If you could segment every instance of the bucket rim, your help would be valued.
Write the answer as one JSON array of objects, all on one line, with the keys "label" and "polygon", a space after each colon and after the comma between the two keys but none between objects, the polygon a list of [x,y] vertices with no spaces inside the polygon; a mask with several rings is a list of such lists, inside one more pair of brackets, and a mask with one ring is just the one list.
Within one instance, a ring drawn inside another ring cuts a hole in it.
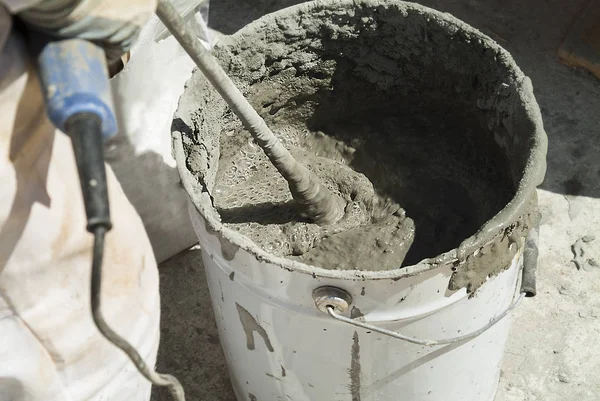
[{"label": "bucket rim", "polygon": [[[400,267],[392,270],[334,270],[310,265],[268,253],[247,237],[225,226],[221,221],[219,215],[212,205],[210,194],[206,188],[187,168],[186,160],[187,156],[183,147],[182,134],[176,125],[172,125],[173,149],[182,183],[200,217],[221,240],[226,240],[246,251],[257,259],[290,271],[295,271],[321,278],[353,280],[375,280],[390,279],[395,280],[416,275],[431,270],[464,261],[470,255],[480,248],[491,242],[526,211],[531,201],[536,198],[536,187],[543,182],[546,170],[547,136],[544,130],[540,110],[534,95],[531,81],[520,69],[509,52],[502,47],[488,36],[454,16],[419,4],[396,0],[314,0],[289,7],[267,14],[251,22],[233,34],[221,37],[216,46],[232,46],[241,41],[248,32],[261,25],[277,26],[275,23],[278,18],[290,13],[305,13],[326,9],[335,10],[357,7],[391,7],[430,15],[450,25],[457,30],[473,35],[499,53],[499,63],[504,63],[518,79],[517,93],[524,101],[526,114],[534,124],[531,152],[528,157],[525,171],[517,186],[515,194],[505,207],[480,227],[475,234],[465,239],[457,248],[430,258],[426,258],[414,265]],[[184,97],[189,83],[200,71],[196,69],[186,84],[180,99]],[[179,106],[174,116],[174,121],[178,116]]]}]

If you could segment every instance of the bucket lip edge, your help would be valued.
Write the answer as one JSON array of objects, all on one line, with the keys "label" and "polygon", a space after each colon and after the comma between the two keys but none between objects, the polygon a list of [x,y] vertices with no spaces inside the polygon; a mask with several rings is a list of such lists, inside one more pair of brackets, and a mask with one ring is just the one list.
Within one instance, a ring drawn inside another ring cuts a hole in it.
[{"label": "bucket lip edge", "polygon": [[[440,268],[465,260],[466,256],[495,238],[508,225],[507,220],[514,220],[534,194],[538,185],[543,181],[546,168],[547,136],[542,125],[535,123],[534,143],[527,165],[536,163],[538,168],[525,171],[516,189],[516,193],[507,205],[481,226],[475,234],[465,239],[458,247],[446,252],[430,258],[426,258],[415,264],[390,270],[336,270],[310,265],[268,253],[251,240],[237,232],[224,226],[214,208],[208,209],[198,194],[198,181],[187,168],[185,163],[177,163],[182,183],[200,217],[216,232],[220,239],[224,239],[241,248],[260,260],[287,270],[311,275],[322,278],[353,280],[375,280],[390,279],[397,280]],[[402,6],[409,9],[434,15],[440,19],[493,44],[506,59],[504,60],[515,74],[518,86],[516,90],[521,93],[520,97],[536,100],[530,80],[521,70],[510,53],[487,35],[450,14],[416,3],[394,0],[315,0],[284,8],[258,18],[231,35],[223,36],[219,42],[223,45],[232,45],[254,26],[274,20],[284,13],[303,11],[308,12],[320,7],[328,8],[352,5]],[[180,132],[173,128],[173,150],[177,159],[182,160],[186,158]],[[527,107],[526,114],[534,121],[542,121],[539,106],[535,101],[532,107]],[[184,92],[198,70],[196,70],[186,83]],[[178,107],[174,114],[174,118],[178,117]]]}]

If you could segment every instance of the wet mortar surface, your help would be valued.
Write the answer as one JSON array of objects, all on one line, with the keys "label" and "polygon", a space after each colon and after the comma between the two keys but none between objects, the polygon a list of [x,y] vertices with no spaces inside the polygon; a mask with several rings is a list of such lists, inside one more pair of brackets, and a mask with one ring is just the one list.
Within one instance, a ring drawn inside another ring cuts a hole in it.
[{"label": "wet mortar surface", "polygon": [[[346,166],[346,161],[340,154],[351,152],[350,148],[322,133],[298,135],[286,142],[295,157],[317,175],[321,182],[344,201],[345,207],[344,216],[335,224],[324,226],[309,223],[299,213],[297,206],[291,198],[287,184],[249,136],[236,132],[232,137],[222,136],[221,145],[222,155],[214,193],[215,205],[225,225],[247,236],[269,253],[301,260],[329,268],[350,269],[357,268],[374,257],[381,269],[397,267],[401,264],[408,248],[412,242],[414,227],[412,220],[406,218],[403,210],[391,201],[375,194],[373,187],[367,178]],[[237,142],[242,137],[244,144],[232,152],[222,150],[230,147],[229,138]],[[307,148],[289,146],[289,142],[302,142],[310,144]],[[353,254],[347,258],[341,258],[339,254]]]},{"label": "wet mortar surface", "polygon": [[[455,41],[447,34],[443,24],[429,26],[428,40],[447,40],[452,50],[445,53],[443,63],[431,46],[423,46],[420,33],[427,21],[417,12],[406,28],[403,14],[397,10],[377,23],[377,13],[370,9],[349,17],[345,11],[325,11],[323,17],[293,19],[279,31],[260,26],[251,34],[266,38],[265,42],[237,44],[217,50],[222,63],[245,88],[246,95],[291,152],[346,204],[344,217],[334,225],[322,227],[304,221],[296,211],[287,186],[230,112],[226,111],[212,92],[201,89],[206,95],[191,95],[180,102],[203,110],[193,122],[199,142],[187,144],[188,165],[203,166],[203,148],[212,149],[215,135],[220,148],[218,169],[212,195],[223,222],[270,253],[330,269],[390,270],[450,251],[500,211],[515,194],[514,178],[509,173],[524,168],[515,160],[509,170],[507,157],[525,152],[523,148],[504,156],[490,133],[509,109],[519,83],[504,63],[496,65],[490,61],[497,48],[474,40]],[[475,53],[467,64],[459,63],[460,54],[468,55],[471,47]],[[508,133],[498,133],[500,140],[517,147]],[[193,174],[204,174],[193,166]],[[474,77],[465,72],[473,69]]]},{"label": "wet mortar surface", "polygon": [[[491,36],[509,50],[525,73],[532,78],[550,141],[548,176],[540,191],[540,208],[544,215],[542,222],[538,290],[538,298],[525,300],[517,310],[504,364],[499,390],[496,401],[552,401],[567,400],[594,401],[600,398],[600,386],[596,378],[600,375],[599,351],[592,346],[599,333],[600,303],[600,270],[594,268],[578,270],[571,260],[573,256],[571,246],[579,239],[598,232],[600,209],[600,190],[594,168],[598,159],[596,110],[600,107],[600,83],[589,74],[560,65],[555,56],[555,50],[583,2],[538,2],[539,7],[501,0],[486,2],[462,1],[427,1],[421,3],[453,14]],[[234,401],[217,335],[202,266],[200,250],[185,252],[161,264],[162,322],[162,338],[158,364],[158,370],[172,372],[181,378],[190,399],[209,399],[217,401]],[[213,6],[212,16],[215,27],[231,32],[264,12],[297,3],[292,1],[236,2],[235,7],[223,0]],[[597,249],[592,241],[585,244],[587,259],[598,260]],[[168,393],[154,390],[153,401],[170,400]],[[564,8],[563,12],[555,13],[556,6]]]},{"label": "wet mortar surface", "polygon": [[[371,270],[393,269],[401,266],[408,251],[408,264],[445,252],[459,245],[460,240],[471,235],[511,198],[511,185],[500,172],[501,160],[490,157],[493,152],[481,152],[475,142],[477,127],[469,127],[449,105],[427,112],[404,108],[393,116],[373,116],[340,124],[331,124],[316,132],[286,129],[285,142],[300,161],[317,174],[323,183],[347,202],[345,217],[335,225],[322,227],[305,222],[297,213],[286,183],[248,134],[237,132],[221,136],[221,156],[214,195],[216,207],[227,225],[247,236],[268,252],[327,268]],[[473,157],[485,153],[487,157]]]}]

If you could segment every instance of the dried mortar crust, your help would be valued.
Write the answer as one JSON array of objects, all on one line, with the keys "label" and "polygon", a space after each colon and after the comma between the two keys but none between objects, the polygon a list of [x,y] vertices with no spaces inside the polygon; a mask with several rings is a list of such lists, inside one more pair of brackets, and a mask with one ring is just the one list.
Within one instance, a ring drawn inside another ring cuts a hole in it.
[{"label": "dried mortar crust", "polygon": [[[493,41],[455,19],[416,4],[365,0],[306,3],[265,17],[220,42],[216,54],[222,65],[285,144],[311,168],[325,163],[324,171],[317,171],[328,186],[339,189],[348,166],[362,174],[349,173],[367,193],[372,182],[379,199],[390,199],[403,207],[416,226],[416,235],[402,265],[430,265],[453,263],[456,268],[449,287],[475,290],[488,277],[507,267],[530,228],[529,217],[536,205],[535,188],[542,180],[545,170],[546,138],[529,80],[522,74],[510,56]],[[333,237],[320,228],[303,222],[289,223],[295,217],[283,179],[279,178],[215,91],[196,70],[181,100],[173,129],[182,133],[187,168],[197,180],[191,197],[216,231],[227,237],[228,227],[243,233],[270,253],[331,269],[390,270],[400,266],[374,261],[367,265],[362,257],[354,260],[354,266],[340,266],[324,258],[310,259],[311,250]],[[198,193],[210,194],[224,221],[222,227],[204,200],[201,206]],[[352,251],[364,254],[372,241],[364,241],[364,246],[354,238],[342,253],[352,256]],[[362,220],[357,229],[364,229],[364,239],[372,238],[373,225]],[[249,240],[238,245],[264,256]],[[404,218],[400,237],[410,231],[410,220]],[[250,190],[240,192],[249,176],[254,180]]]}]

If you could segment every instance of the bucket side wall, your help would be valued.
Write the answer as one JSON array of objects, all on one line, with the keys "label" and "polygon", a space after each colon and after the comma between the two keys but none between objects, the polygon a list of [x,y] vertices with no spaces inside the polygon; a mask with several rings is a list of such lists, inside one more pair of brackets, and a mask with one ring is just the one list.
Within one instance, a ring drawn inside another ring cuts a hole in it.
[{"label": "bucket side wall", "polygon": [[[219,239],[211,240],[211,234],[202,231],[204,260],[219,332],[238,399],[245,400],[250,393],[258,400],[282,397],[306,401],[331,399],[353,401],[395,400],[400,393],[405,401],[472,401],[491,400],[495,391],[510,322],[507,318],[473,340],[439,347],[422,347],[334,321],[310,305],[312,289],[321,285],[337,285],[353,293],[353,315],[357,310],[366,312],[364,319],[388,329],[419,338],[438,339],[449,338],[476,330],[507,308],[518,289],[518,277],[521,270],[520,259],[515,258],[510,268],[487,282],[473,298],[463,296],[453,303],[445,305],[440,303],[447,286],[448,277],[440,281],[436,275],[424,274],[416,276],[414,280],[349,282],[325,280],[263,264],[241,249],[232,261],[222,259]],[[395,309],[381,299],[380,310],[372,309],[372,302],[388,291],[396,291],[401,298],[392,300],[398,303]],[[431,304],[437,305],[425,314],[417,308]],[[198,215],[194,226],[201,229],[203,222]],[[376,322],[383,315],[383,321]]]}]

